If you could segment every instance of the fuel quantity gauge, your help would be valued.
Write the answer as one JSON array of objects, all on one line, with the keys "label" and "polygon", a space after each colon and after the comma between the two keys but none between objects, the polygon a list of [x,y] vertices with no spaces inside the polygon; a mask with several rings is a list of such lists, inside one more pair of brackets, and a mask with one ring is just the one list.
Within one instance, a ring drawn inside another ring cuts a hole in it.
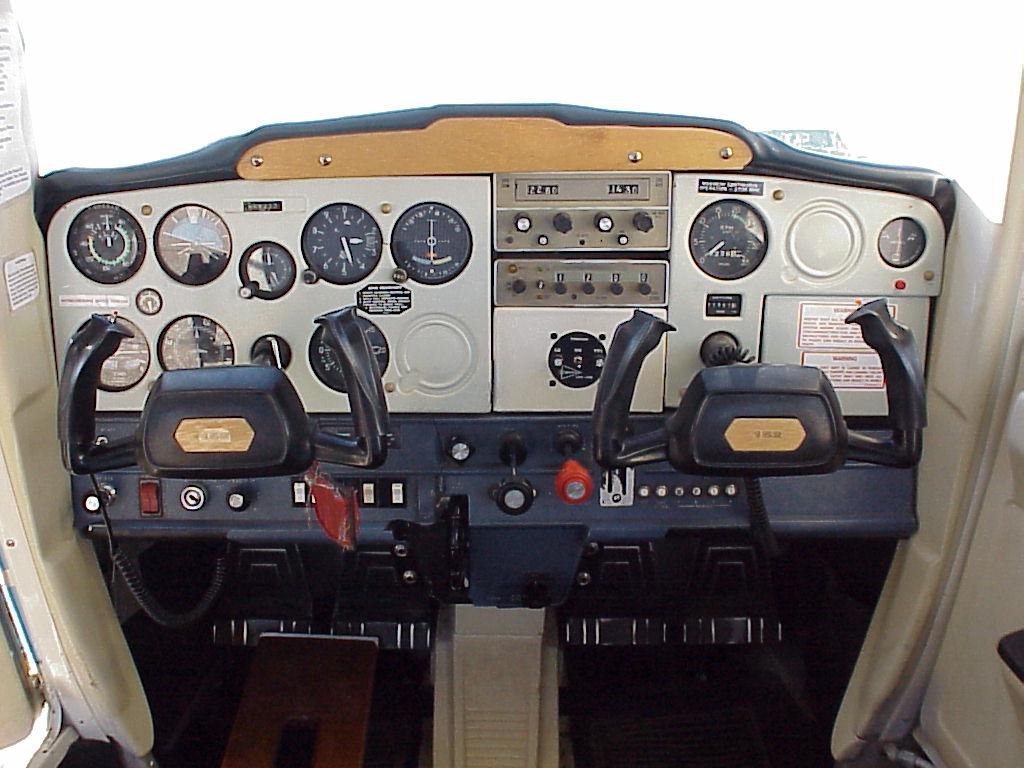
[{"label": "fuel quantity gauge", "polygon": [[879,252],[884,261],[891,266],[898,268],[903,268],[911,266],[923,255],[926,244],[926,237],[923,228],[918,222],[910,218],[903,217],[890,220],[881,231],[878,240],[878,246]]}]

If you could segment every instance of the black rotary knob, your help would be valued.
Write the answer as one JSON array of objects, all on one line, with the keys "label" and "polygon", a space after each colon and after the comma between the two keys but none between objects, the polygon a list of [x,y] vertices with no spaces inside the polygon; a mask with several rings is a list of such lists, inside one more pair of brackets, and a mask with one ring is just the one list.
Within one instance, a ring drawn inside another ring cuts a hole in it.
[{"label": "black rotary knob", "polygon": [[527,290],[527,286],[524,280],[520,279],[515,279],[512,283],[511,287],[514,293],[518,294],[522,294]]},{"label": "black rotary knob", "polygon": [[610,284],[609,289],[612,294],[617,296],[621,295],[624,291],[623,285],[619,282],[614,282]]},{"label": "black rotary knob", "polygon": [[501,482],[494,491],[494,497],[497,505],[502,512],[509,515],[520,515],[529,510],[537,493],[531,483],[523,477],[512,477]]},{"label": "black rotary knob", "polygon": [[570,232],[573,227],[572,219],[567,213],[559,212],[553,217],[552,222],[553,227],[559,232],[563,234]]},{"label": "black rotary knob", "polygon": [[591,295],[595,293],[596,289],[593,283],[588,281],[584,283],[581,287],[581,289],[584,294]]},{"label": "black rotary knob", "polygon": [[637,289],[640,294],[646,296],[652,293],[652,289],[649,283],[644,282],[639,284]]},{"label": "black rotary knob", "polygon": [[646,233],[654,228],[654,221],[648,212],[638,212],[633,218],[633,225],[638,231]]}]

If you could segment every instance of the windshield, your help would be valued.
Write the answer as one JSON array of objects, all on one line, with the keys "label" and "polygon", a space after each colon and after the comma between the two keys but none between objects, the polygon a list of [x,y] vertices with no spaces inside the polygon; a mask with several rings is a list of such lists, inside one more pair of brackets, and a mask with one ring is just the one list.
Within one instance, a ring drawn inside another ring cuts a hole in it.
[{"label": "windshield", "polygon": [[1017,25],[1005,17],[1011,4],[980,0],[950,11],[933,3],[731,4],[644,3],[436,2],[415,4],[292,2],[278,5],[181,0],[171,3],[108,0],[103,3],[14,0],[23,33],[36,147],[42,173],[68,166],[121,166],[173,156],[268,123],[308,120],[447,103],[559,103],[730,119],[808,149],[875,162],[928,167],[956,179],[994,221],[1001,219],[1024,54]]}]

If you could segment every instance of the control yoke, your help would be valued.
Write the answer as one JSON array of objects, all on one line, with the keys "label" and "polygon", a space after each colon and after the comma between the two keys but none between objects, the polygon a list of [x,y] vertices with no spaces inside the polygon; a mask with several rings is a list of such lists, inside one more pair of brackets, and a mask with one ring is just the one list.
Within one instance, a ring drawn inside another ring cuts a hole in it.
[{"label": "control yoke", "polygon": [[247,365],[164,371],[149,392],[136,434],[110,441],[96,437],[97,394],[103,364],[132,333],[115,319],[94,314],[74,335],[65,358],[59,388],[59,434],[65,466],[74,474],[88,474],[137,465],[156,477],[199,478],[290,475],[303,472],[315,460],[367,468],[378,467],[386,460],[390,430],[387,403],[371,346],[352,306],[316,318],[324,330],[324,342],[338,358],[345,378],[354,424],[354,435],[334,434],[313,427],[288,376],[280,369],[265,365]]},{"label": "control yoke", "polygon": [[859,326],[864,340],[879,356],[886,382],[890,436],[848,431],[835,392],[827,377],[817,368],[794,365],[739,364],[706,368],[696,375],[684,393],[679,406],[659,429],[635,435],[628,414],[642,362],[674,327],[640,310],[615,330],[598,385],[593,422],[595,459],[604,468],[625,467],[665,460],[687,473],[745,476],[820,474],[835,471],[848,459],[897,467],[911,467],[920,460],[922,431],[926,424],[924,377],[912,332],[895,322],[883,298],[862,305],[844,320]]}]

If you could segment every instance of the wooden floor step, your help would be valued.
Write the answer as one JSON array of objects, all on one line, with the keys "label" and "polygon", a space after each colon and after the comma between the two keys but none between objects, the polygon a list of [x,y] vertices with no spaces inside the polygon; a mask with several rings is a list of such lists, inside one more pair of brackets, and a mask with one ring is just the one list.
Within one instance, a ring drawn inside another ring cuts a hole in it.
[{"label": "wooden floor step", "polygon": [[373,639],[274,635],[262,637],[255,651],[221,768],[362,768],[371,706],[377,644]]}]

